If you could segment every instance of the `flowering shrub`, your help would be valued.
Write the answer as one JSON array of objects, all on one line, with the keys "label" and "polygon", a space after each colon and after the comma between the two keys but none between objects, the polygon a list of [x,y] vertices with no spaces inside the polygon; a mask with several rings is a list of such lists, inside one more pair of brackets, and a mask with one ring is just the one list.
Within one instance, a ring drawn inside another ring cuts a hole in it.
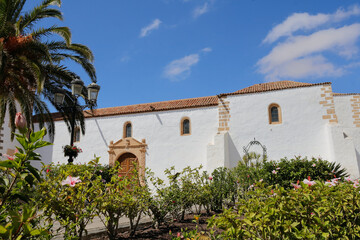
[{"label": "flowering shrub", "polygon": [[37,213],[40,206],[34,197],[36,193],[34,190],[41,180],[41,177],[38,170],[31,166],[30,161],[40,161],[40,155],[34,150],[52,144],[42,140],[46,133],[46,129],[36,132],[32,132],[27,135],[28,131],[24,119],[21,114],[16,114],[16,125],[22,134],[15,134],[17,140],[21,146],[17,150],[14,156],[5,156],[8,158],[0,161],[0,239],[47,239],[49,236],[48,231],[48,226],[43,226],[41,219],[41,214]]},{"label": "flowering shrub", "polygon": [[141,217],[146,211],[147,213],[150,192],[148,190],[146,185],[142,185],[135,167],[131,174],[128,176],[122,176],[118,174],[119,168],[118,164],[114,167],[109,169],[108,173],[112,176],[109,182],[104,179],[95,183],[100,190],[101,188],[101,193],[94,199],[97,206],[97,214],[107,229],[107,232],[109,239],[117,239],[116,237],[118,232],[119,224],[119,219],[124,216],[128,218],[130,222],[130,235],[134,235],[139,223]]},{"label": "flowering shrub", "polygon": [[[45,174],[45,179],[39,185],[38,192],[40,193],[38,201],[42,203],[44,209],[44,213],[47,217],[47,221],[50,225],[55,220],[59,222],[61,226],[61,228],[57,230],[64,229],[64,236],[67,239],[80,239],[82,236],[88,223],[96,216],[96,212],[97,206],[94,200],[101,194],[101,190],[96,183],[97,181],[101,181],[101,176],[96,176],[94,167],[85,168],[80,174],[77,168],[81,165],[65,165],[57,168],[51,166],[47,166],[44,168]],[[93,166],[95,162],[91,161],[88,165]]]},{"label": "flowering shrub", "polygon": [[212,172],[212,179],[210,185],[210,194],[209,199],[210,197],[211,210],[218,211],[222,210],[224,202],[235,202],[236,190],[236,179],[233,171],[227,168],[220,167],[216,169]]},{"label": "flowering shrub", "polygon": [[345,169],[341,168],[340,164],[331,163],[325,160],[313,158],[310,161],[306,158],[297,157],[289,160],[285,158],[278,161],[267,161],[262,164],[262,169],[261,176],[268,185],[278,185],[283,187],[287,189],[291,188],[291,183],[294,183],[298,180],[307,179],[308,175],[314,180],[319,180],[326,181],[338,177],[340,178],[348,176]]},{"label": "flowering shrub", "polygon": [[247,192],[247,199],[241,199],[234,209],[228,209],[218,216],[213,218],[210,223],[210,226],[215,226],[224,230],[219,236],[228,239],[338,239],[342,238],[351,239],[358,239],[360,236],[360,194],[358,189],[354,186],[359,181],[340,182],[338,178],[327,181],[334,183],[330,185],[322,181],[316,181],[316,184],[310,184],[310,179],[304,179],[304,181],[298,183],[299,187],[287,190],[281,187],[274,188],[266,187],[260,182],[256,183],[254,187],[254,191]]}]

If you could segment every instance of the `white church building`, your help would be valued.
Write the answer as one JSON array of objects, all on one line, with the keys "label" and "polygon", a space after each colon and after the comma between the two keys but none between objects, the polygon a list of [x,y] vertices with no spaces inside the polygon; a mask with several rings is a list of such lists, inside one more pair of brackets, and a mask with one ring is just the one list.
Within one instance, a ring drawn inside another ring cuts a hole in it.
[{"label": "white church building", "polygon": [[[291,158],[295,156],[320,157],[329,161],[335,161],[342,164],[352,176],[359,177],[360,169],[360,94],[353,93],[345,94],[333,93],[330,82],[312,84],[290,81],[281,81],[253,85],[235,92],[212,96],[98,109],[92,111],[85,111],[86,135],[76,134],[76,145],[83,150],[73,163],[86,163],[98,155],[102,164],[112,164],[116,161],[121,161],[125,170],[132,161],[138,161],[140,169],[149,168],[160,176],[167,167],[175,166],[178,171],[187,166],[196,167],[203,164],[205,170],[211,171],[219,166],[234,167],[244,155],[244,147],[254,138],[266,146],[268,159],[275,160],[285,157]],[[41,150],[44,163],[67,163],[67,158],[63,154],[63,146],[69,144],[70,134],[63,120],[55,117],[56,132],[53,145]],[[14,145],[9,139],[10,131],[5,123],[0,133],[0,153],[13,153]]]}]

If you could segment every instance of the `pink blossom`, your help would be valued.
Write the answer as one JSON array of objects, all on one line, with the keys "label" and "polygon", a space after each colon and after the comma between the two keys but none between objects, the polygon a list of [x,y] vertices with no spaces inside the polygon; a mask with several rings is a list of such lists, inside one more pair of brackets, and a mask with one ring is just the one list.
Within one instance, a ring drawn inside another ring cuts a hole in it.
[{"label": "pink blossom", "polygon": [[255,186],[253,184],[249,186],[248,189],[249,190],[250,190]]},{"label": "pink blossom", "polygon": [[46,169],[46,173],[49,173],[50,169],[48,169],[50,168]]},{"label": "pink blossom", "polygon": [[312,163],[312,167],[316,167],[316,166],[315,162],[313,165]]},{"label": "pink blossom", "polygon": [[349,182],[352,181],[350,177],[348,177],[346,178],[344,179]]},{"label": "pink blossom", "polygon": [[181,237],[181,233],[179,231],[177,234],[178,239],[179,238]]},{"label": "pink blossom", "polygon": [[310,181],[311,177],[310,179],[310,176],[308,176],[308,179],[304,179],[303,182],[303,183],[308,185],[309,186],[315,185],[317,183],[314,181]]},{"label": "pink blossom", "polygon": [[214,178],[210,176],[209,179],[210,180],[212,180]]},{"label": "pink blossom", "polygon": [[263,182],[263,179],[260,179],[259,182]]},{"label": "pink blossom", "polygon": [[315,213],[311,212],[311,215],[315,215]]},{"label": "pink blossom", "polygon": [[275,170],[272,171],[273,174],[277,174],[277,171]]},{"label": "pink blossom", "polygon": [[337,183],[339,179],[340,180],[342,178],[334,178],[330,180],[332,181],[331,182]]},{"label": "pink blossom", "polygon": [[277,167],[276,170],[279,170],[280,168],[281,167]]},{"label": "pink blossom", "polygon": [[299,185],[299,179],[296,184],[291,183],[291,185],[295,188],[293,189],[297,189],[301,188],[301,185]]},{"label": "pink blossom", "polygon": [[15,125],[19,130],[21,132],[25,131],[27,126],[27,123],[25,117],[21,114],[23,113],[20,112],[16,113],[15,120]]},{"label": "pink blossom", "polygon": [[2,155],[8,158],[8,160],[14,160],[15,158],[15,156],[11,156],[7,154],[4,154]]},{"label": "pink blossom", "polygon": [[328,185],[329,187],[336,186],[336,183],[331,181],[332,182],[329,181],[324,183],[326,184],[324,185]]},{"label": "pink blossom", "polygon": [[74,187],[76,183],[80,182],[82,181],[78,178],[80,177],[73,177],[69,176],[65,179],[67,180],[62,181],[62,183],[60,184],[64,185],[68,185],[72,187]]}]

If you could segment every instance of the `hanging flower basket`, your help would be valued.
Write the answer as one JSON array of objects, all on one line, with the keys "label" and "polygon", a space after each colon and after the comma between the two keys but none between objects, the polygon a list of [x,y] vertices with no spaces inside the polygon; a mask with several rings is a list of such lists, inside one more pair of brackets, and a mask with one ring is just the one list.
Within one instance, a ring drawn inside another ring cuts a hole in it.
[{"label": "hanging flower basket", "polygon": [[66,156],[75,158],[79,155],[77,154],[82,152],[82,149],[76,146],[65,145],[66,146],[63,146],[64,155],[66,158]]}]

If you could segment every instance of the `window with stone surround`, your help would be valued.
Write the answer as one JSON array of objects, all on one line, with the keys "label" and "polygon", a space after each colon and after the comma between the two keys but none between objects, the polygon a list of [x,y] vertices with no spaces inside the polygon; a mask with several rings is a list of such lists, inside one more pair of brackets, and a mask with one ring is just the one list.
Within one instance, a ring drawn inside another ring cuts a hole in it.
[{"label": "window with stone surround", "polygon": [[184,117],[181,119],[180,130],[181,135],[190,135],[191,133],[191,128],[190,119],[188,117]]},{"label": "window with stone surround", "polygon": [[123,133],[123,138],[133,137],[132,136],[132,126],[131,122],[127,121],[129,122],[125,122],[124,124]]},{"label": "window with stone surround", "polygon": [[278,124],[282,123],[281,110],[280,106],[278,104],[272,103],[274,104],[270,104],[268,108],[269,120],[269,124]]}]

